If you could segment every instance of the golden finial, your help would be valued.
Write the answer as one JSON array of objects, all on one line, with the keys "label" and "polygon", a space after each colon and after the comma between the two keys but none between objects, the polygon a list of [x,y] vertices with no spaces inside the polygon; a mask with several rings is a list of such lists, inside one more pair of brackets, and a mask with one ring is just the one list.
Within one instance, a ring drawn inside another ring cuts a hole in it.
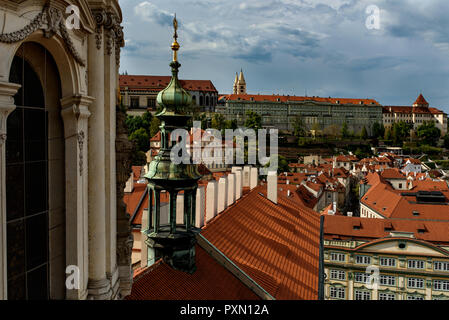
[{"label": "golden finial", "polygon": [[179,50],[180,46],[178,42],[177,43],[178,34],[177,36],[178,23],[176,17],[176,13],[173,20],[174,33],[173,38],[174,38],[174,42],[172,43],[171,47],[173,51],[173,61],[177,61],[177,51]]}]

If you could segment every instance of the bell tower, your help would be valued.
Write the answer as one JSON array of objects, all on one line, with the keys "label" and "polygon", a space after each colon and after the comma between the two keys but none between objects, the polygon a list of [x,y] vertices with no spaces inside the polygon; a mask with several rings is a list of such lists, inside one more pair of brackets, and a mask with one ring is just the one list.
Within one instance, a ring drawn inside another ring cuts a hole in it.
[{"label": "bell tower", "polygon": [[235,78],[233,86],[233,94],[237,94],[238,92],[238,73],[236,72]]},{"label": "bell tower", "polygon": [[243,73],[242,69],[241,69],[237,84],[237,94],[246,94],[246,84]]},{"label": "bell tower", "polygon": [[[201,176],[197,170],[197,166],[192,163],[191,155],[187,154],[180,164],[175,164],[171,159],[173,145],[169,138],[174,129],[188,129],[188,122],[192,116],[188,114],[192,107],[192,99],[189,93],[183,89],[178,79],[178,72],[181,65],[177,59],[177,52],[180,47],[177,41],[177,23],[176,15],[173,21],[174,31],[174,41],[171,47],[173,51],[173,60],[170,64],[172,75],[171,80],[167,87],[158,94],[157,103],[164,108],[156,117],[161,120],[161,147],[158,153],[150,164],[148,173],[144,177],[148,180],[149,203],[149,228],[145,232],[148,238],[146,243],[169,265],[175,269],[190,273],[196,271],[195,260],[195,252],[196,234],[201,230],[194,227],[195,219],[197,182]],[[161,194],[164,190],[169,196],[169,215],[168,224],[161,224]],[[182,191],[184,195],[184,211],[182,217],[177,216],[176,204],[177,196]],[[186,143],[186,141],[178,140],[178,143]]]}]

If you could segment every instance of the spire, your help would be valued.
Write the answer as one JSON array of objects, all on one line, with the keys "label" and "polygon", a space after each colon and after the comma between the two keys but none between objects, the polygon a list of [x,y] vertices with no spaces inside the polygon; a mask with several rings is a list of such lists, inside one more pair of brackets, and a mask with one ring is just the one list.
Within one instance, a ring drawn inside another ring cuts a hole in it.
[{"label": "spire", "polygon": [[[190,154],[183,155],[180,163],[175,163],[172,159],[176,153],[172,153],[172,149],[175,144],[169,141],[174,135],[173,131],[177,129],[188,129],[188,121],[192,118],[187,113],[187,109],[192,103],[191,97],[181,86],[178,79],[178,72],[181,65],[177,60],[177,52],[180,46],[177,41],[177,22],[175,17],[173,21],[174,31],[174,41],[171,47],[173,51],[173,60],[170,64],[172,71],[172,78],[167,87],[158,94],[157,101],[164,109],[156,116],[161,122],[160,130],[161,134],[161,148],[149,165],[148,173],[144,176],[148,182],[149,203],[148,214],[149,228],[143,231],[149,238],[145,241],[153,251],[154,257],[162,257],[165,262],[175,269],[191,273],[195,272],[195,246],[196,240],[195,236],[200,230],[195,227],[196,198],[197,182],[201,176],[198,172],[197,165],[192,163]],[[169,220],[161,219],[162,212],[161,207],[161,192],[166,192],[169,196]],[[184,202],[182,219],[179,219],[176,207],[177,197],[182,191]],[[185,135],[177,138],[185,139]],[[182,139],[177,141],[183,143]]]},{"label": "spire", "polygon": [[235,78],[233,86],[233,94],[237,94],[238,92],[238,73],[236,72]]},{"label": "spire", "polygon": [[172,77],[170,82],[167,87],[158,93],[157,98],[157,103],[164,108],[160,115],[167,112],[176,113],[184,113],[187,109],[192,103],[192,99],[189,93],[183,89],[179,81],[178,76],[179,69],[181,66],[177,59],[177,51],[179,50],[180,46],[177,40],[178,36],[177,33],[178,23],[175,16],[173,20],[174,33],[173,38],[174,40],[171,46],[173,53],[173,60],[170,64],[172,71]]},{"label": "spire", "polygon": [[243,73],[242,68],[239,76],[239,80],[238,81],[240,85],[242,85],[246,84]]}]

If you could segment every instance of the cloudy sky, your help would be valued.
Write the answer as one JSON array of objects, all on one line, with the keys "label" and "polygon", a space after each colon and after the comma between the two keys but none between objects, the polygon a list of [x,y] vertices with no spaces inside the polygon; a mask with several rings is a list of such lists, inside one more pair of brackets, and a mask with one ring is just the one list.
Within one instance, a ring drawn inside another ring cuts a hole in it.
[{"label": "cloudy sky", "polygon": [[[421,91],[431,105],[449,112],[449,1],[445,0],[222,0],[121,0],[126,45],[122,52],[121,72],[126,71],[130,74],[170,75],[169,64],[171,57],[172,21],[175,11],[179,24],[179,42],[181,46],[179,57],[181,64],[180,79],[210,79],[220,93],[231,93],[235,73],[243,68],[249,93],[302,95],[349,98],[373,98],[385,105],[411,105]],[[379,8],[379,29],[366,27],[367,20],[374,11],[366,12],[372,4]]]}]

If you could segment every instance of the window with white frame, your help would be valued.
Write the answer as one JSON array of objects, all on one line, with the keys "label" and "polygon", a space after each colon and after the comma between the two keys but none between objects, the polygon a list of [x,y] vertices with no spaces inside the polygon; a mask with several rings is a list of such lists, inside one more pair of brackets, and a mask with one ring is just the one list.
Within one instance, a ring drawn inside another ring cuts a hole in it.
[{"label": "window with white frame", "polygon": [[449,281],[445,280],[434,280],[433,283],[433,288],[434,290],[443,291],[449,291]]},{"label": "window with white frame", "polygon": [[369,275],[370,274],[364,273],[355,273],[354,279],[355,277],[355,282],[366,283],[368,281]]},{"label": "window with white frame", "polygon": [[370,264],[371,262],[371,257],[369,256],[365,256],[357,255],[356,258],[356,263],[359,264]]},{"label": "window with white frame", "polygon": [[345,280],[346,278],[346,272],[342,270],[331,269],[330,272],[330,279],[337,280]]},{"label": "window with white frame", "polygon": [[355,300],[371,300],[371,293],[370,291],[362,290],[355,290]]},{"label": "window with white frame", "polygon": [[412,295],[407,295],[407,300],[424,300],[424,296]]},{"label": "window with white frame", "polygon": [[408,260],[408,268],[415,269],[424,269],[425,263],[425,261],[421,260]]},{"label": "window with white frame", "polygon": [[449,262],[437,261],[435,261],[434,264],[434,270],[437,271],[449,271]]},{"label": "window with white frame", "polygon": [[333,261],[341,262],[345,262],[345,254],[336,252],[331,252],[330,255],[330,260]]},{"label": "window with white frame", "polygon": [[395,267],[396,265],[396,259],[394,258],[385,257],[381,257],[380,260],[380,265],[382,266],[391,267]]},{"label": "window with white frame", "polygon": [[345,288],[341,287],[330,287],[330,297],[333,298],[344,299],[345,297]]},{"label": "window with white frame", "polygon": [[420,278],[408,278],[407,285],[410,288],[416,288],[421,289],[419,288],[424,288],[424,279]]},{"label": "window with white frame", "polygon": [[381,285],[391,286],[395,286],[396,284],[396,278],[395,276],[387,275],[380,275],[379,281]]},{"label": "window with white frame", "polygon": [[396,295],[392,293],[379,293],[379,300],[394,300],[396,299]]}]

